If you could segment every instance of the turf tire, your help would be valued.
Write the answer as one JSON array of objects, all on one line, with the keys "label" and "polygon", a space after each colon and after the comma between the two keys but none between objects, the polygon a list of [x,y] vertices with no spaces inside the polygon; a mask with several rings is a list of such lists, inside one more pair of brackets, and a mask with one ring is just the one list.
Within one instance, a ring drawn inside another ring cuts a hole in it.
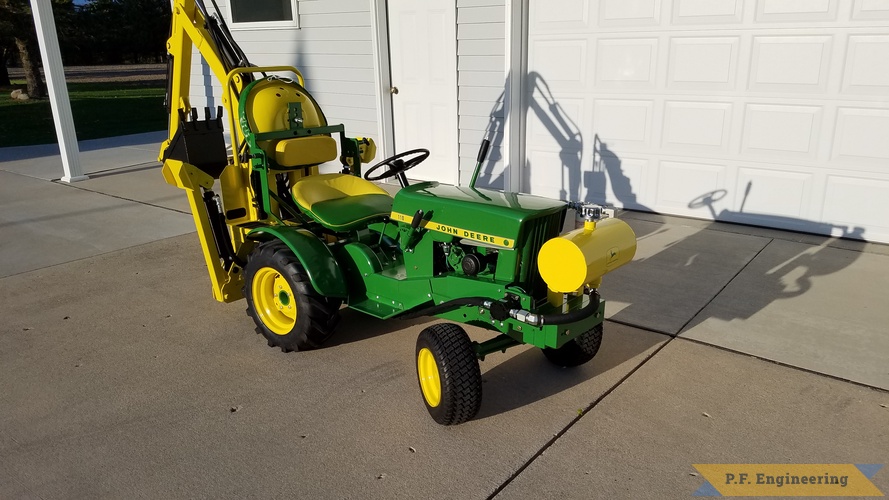
[{"label": "turf tire", "polygon": [[480,408],[482,396],[482,380],[478,360],[469,337],[463,328],[455,324],[441,323],[425,328],[419,335],[416,346],[416,356],[419,361],[422,350],[429,349],[437,367],[441,398],[437,405],[432,406],[424,393],[419,362],[417,373],[421,391],[421,396],[429,413],[436,422],[442,425],[455,425],[468,421],[476,415]]}]

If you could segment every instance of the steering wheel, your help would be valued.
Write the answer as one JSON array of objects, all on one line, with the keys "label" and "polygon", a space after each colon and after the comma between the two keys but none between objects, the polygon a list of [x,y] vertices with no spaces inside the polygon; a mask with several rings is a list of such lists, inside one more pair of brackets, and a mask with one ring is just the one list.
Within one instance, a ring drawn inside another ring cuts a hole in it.
[{"label": "steering wheel", "polygon": [[[393,177],[406,171],[420,164],[430,156],[429,150],[420,148],[399,153],[378,163],[365,172],[364,178],[369,181],[377,181]],[[389,169],[375,177],[370,176],[373,172],[385,166]],[[406,157],[411,157],[406,160],[402,159]]]}]

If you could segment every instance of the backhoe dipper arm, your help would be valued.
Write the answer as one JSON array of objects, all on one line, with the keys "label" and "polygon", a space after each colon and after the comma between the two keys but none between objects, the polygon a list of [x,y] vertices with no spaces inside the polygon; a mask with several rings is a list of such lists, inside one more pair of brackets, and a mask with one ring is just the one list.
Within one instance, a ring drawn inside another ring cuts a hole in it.
[{"label": "backhoe dipper arm", "polygon": [[[190,84],[192,55],[192,46],[196,47],[219,82],[225,82],[228,72],[212,36],[207,28],[208,20],[204,10],[198,7],[195,0],[174,0],[171,30],[171,34],[166,45],[172,68],[169,75],[170,81],[168,100],[169,110],[169,133],[168,140],[164,142],[161,148],[161,159],[179,127],[179,116],[176,110],[183,110],[188,114],[191,109],[188,92]],[[223,103],[230,109],[228,92],[224,92]],[[244,84],[236,80],[236,91],[240,91]]]},{"label": "backhoe dipper arm", "polygon": [[[216,178],[220,178],[221,190],[243,193],[235,200],[226,200],[229,210],[240,207],[246,217],[253,215],[246,181],[248,173],[245,168],[229,168],[233,160],[226,154],[220,115],[211,120],[208,109],[205,121],[197,121],[197,114],[191,107],[189,97],[192,55],[192,46],[196,47],[218,80],[226,83],[229,71],[218,46],[208,28],[211,21],[202,5],[193,0],[174,0],[170,36],[167,42],[168,60],[168,86],[169,136],[160,147],[159,160],[163,162],[163,174],[166,182],[185,190],[212,283],[213,296],[219,301],[230,302],[241,298],[242,279],[240,266],[231,248],[240,249],[245,237],[238,232],[230,233],[226,226],[218,224],[214,235],[213,220],[225,220],[218,200],[212,191]],[[229,114],[229,127],[236,141],[239,128],[234,123],[237,109],[237,96],[244,86],[244,78],[240,76],[231,80],[231,87],[223,91],[223,103]],[[186,147],[182,127],[191,127],[193,141]],[[220,257],[220,250],[227,257],[224,262]]]}]

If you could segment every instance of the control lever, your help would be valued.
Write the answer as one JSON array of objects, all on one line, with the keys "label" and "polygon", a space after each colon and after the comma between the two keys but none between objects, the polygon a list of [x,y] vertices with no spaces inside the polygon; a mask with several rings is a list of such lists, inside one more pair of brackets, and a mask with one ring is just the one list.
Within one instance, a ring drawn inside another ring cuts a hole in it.
[{"label": "control lever", "polygon": [[411,223],[411,228],[415,231],[417,230],[422,220],[423,214],[424,214],[422,210],[417,210],[417,211],[414,216]]},{"label": "control lever", "polygon": [[423,210],[417,210],[412,219],[410,226],[409,234],[406,240],[404,247],[408,253],[412,253],[414,247],[419,241],[421,232],[419,228],[424,216]]}]

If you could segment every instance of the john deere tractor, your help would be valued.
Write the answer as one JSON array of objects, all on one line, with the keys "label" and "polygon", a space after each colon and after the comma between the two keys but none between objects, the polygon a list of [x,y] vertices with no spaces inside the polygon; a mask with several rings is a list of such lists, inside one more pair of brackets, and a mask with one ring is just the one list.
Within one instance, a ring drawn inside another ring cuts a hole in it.
[{"label": "john deere tractor", "polygon": [[[433,316],[447,321],[422,330],[416,344],[416,365],[421,396],[430,415],[441,425],[457,424],[472,418],[480,408],[482,389],[479,361],[489,354],[522,344],[536,345],[551,362],[564,366],[579,366],[595,357],[602,339],[605,303],[597,292],[603,275],[632,260],[636,246],[635,234],[623,221],[606,217],[602,207],[474,187],[474,180],[464,187],[428,182],[409,184],[405,173],[431,155],[425,148],[407,151],[381,161],[362,173],[362,167],[374,158],[376,148],[372,139],[347,136],[343,125],[330,125],[296,68],[251,66],[217,13],[211,15],[200,0],[175,0],[168,49],[170,133],[160,150],[164,179],[187,193],[216,299],[225,303],[246,298],[247,312],[269,344],[286,352],[318,348],[333,334],[342,306],[381,319]],[[188,93],[193,45],[199,51],[223,87],[222,107],[200,113],[191,106]],[[583,227],[560,235],[570,207],[585,217]],[[488,340],[472,341],[460,323],[491,332]],[[373,182],[396,177],[402,186],[394,196]],[[319,173],[319,165],[334,162],[342,166],[338,173]],[[226,146],[223,116],[227,116],[230,146]]]}]

